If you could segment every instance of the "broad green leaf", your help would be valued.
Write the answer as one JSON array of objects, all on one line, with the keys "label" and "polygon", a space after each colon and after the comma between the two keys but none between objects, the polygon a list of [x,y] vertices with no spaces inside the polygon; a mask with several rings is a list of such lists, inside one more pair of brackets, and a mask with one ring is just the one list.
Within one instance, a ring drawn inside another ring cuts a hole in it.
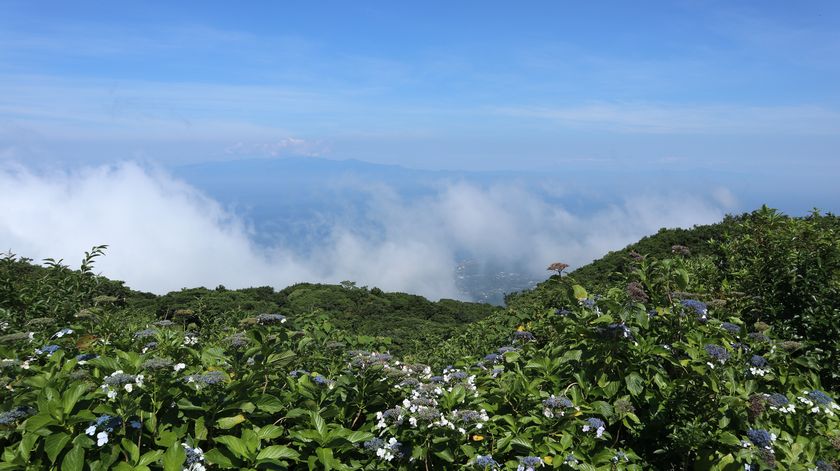
[{"label": "broad green leaf", "polygon": [[286,446],[278,445],[272,445],[261,450],[257,456],[257,460],[266,459],[291,459],[295,460],[299,458],[299,454],[297,451]]},{"label": "broad green leaf", "polygon": [[644,388],[644,380],[637,372],[633,372],[625,377],[625,382],[627,386],[628,390],[633,396],[637,396],[643,392]]},{"label": "broad green leaf", "polygon": [[239,414],[235,416],[221,418],[216,421],[216,427],[220,429],[226,430],[232,428],[246,420],[242,414]]},{"label": "broad green leaf", "polygon": [[163,460],[162,462],[164,471],[182,471],[184,463],[186,459],[186,453],[183,447],[180,443],[175,443],[167,449],[163,456]]},{"label": "broad green leaf", "polygon": [[246,446],[240,438],[229,435],[217,437],[213,440],[217,443],[220,443],[224,445],[236,456],[243,459],[247,459],[248,453]]},{"label": "broad green leaf", "polygon": [[85,461],[85,450],[77,443],[64,457],[61,464],[61,471],[82,471]]},{"label": "broad green leaf", "polygon": [[58,456],[64,448],[71,440],[71,436],[63,432],[53,433],[45,438],[44,449],[51,463],[55,463]]},{"label": "broad green leaf", "polygon": [[81,383],[77,383],[66,391],[63,396],[63,410],[65,414],[69,414],[73,409],[80,398],[87,392],[88,386]]},{"label": "broad green leaf", "polygon": [[272,440],[277,438],[281,436],[283,432],[283,428],[273,424],[269,424],[260,428],[257,432],[258,437],[262,440]]},{"label": "broad green leaf", "polygon": [[278,412],[282,410],[286,407],[279,399],[273,396],[269,395],[264,395],[255,401],[256,407],[260,410],[267,412],[271,414]]},{"label": "broad green leaf", "polygon": [[123,448],[128,454],[132,463],[138,463],[140,456],[140,449],[136,444],[129,440],[125,438],[121,440],[121,444]]},{"label": "broad green leaf", "polygon": [[138,466],[144,466],[156,462],[163,456],[164,452],[163,450],[153,450],[143,454],[139,459],[137,463]]},{"label": "broad green leaf", "polygon": [[316,455],[321,463],[327,471],[333,468],[335,462],[332,449],[328,448],[316,448]]}]

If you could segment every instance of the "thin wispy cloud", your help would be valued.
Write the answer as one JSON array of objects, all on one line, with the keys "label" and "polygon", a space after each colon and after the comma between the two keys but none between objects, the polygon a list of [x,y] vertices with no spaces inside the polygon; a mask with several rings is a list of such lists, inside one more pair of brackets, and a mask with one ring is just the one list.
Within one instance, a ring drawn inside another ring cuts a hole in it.
[{"label": "thin wispy cloud", "polygon": [[495,109],[496,113],[509,116],[547,120],[562,126],[629,133],[674,134],[753,134],[757,133],[788,134],[817,134],[834,135],[840,132],[840,112],[817,105],[785,106],[694,105],[690,106],[636,103],[597,103],[593,104],[553,107],[507,107]]}]

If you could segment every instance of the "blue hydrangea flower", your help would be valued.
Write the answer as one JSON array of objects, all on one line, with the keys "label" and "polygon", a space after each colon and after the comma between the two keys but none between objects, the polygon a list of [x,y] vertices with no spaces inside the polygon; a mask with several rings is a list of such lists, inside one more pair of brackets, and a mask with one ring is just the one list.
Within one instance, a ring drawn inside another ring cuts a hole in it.
[{"label": "blue hydrangea flower", "polygon": [[499,464],[495,461],[491,455],[477,455],[474,462],[475,466],[483,470],[495,470],[499,468]]},{"label": "blue hydrangea flower", "polygon": [[535,336],[530,332],[526,331],[515,331],[513,335],[514,339],[514,340],[525,341],[531,341],[535,340]]},{"label": "blue hydrangea flower", "polygon": [[750,359],[750,363],[752,366],[760,368],[765,366],[769,363],[768,362],[765,358],[759,355],[753,355]]},{"label": "blue hydrangea flower", "polygon": [[737,325],[733,323],[728,322],[724,322],[721,324],[721,328],[722,328],[731,334],[736,335],[740,334],[741,330],[740,326]]},{"label": "blue hydrangea flower", "polygon": [[823,460],[819,460],[815,463],[817,471],[836,471],[836,467],[834,465]]},{"label": "blue hydrangea flower", "polygon": [[98,354],[89,353],[85,353],[87,354],[81,354],[76,356],[76,360],[79,362],[86,362],[93,359],[98,358]]},{"label": "blue hydrangea flower", "polygon": [[766,396],[767,402],[773,407],[784,407],[790,403],[789,399],[785,395],[778,393],[773,393]]},{"label": "blue hydrangea flower", "polygon": [[490,353],[492,354],[489,354],[484,357],[484,361],[488,362],[495,363],[500,360],[500,355],[495,353]]},{"label": "blue hydrangea flower", "polygon": [[35,349],[35,354],[39,355],[46,354],[50,356],[62,347],[55,345],[46,345],[36,350]]},{"label": "blue hydrangea flower", "polygon": [[707,320],[708,308],[706,304],[700,301],[691,299],[686,299],[681,301],[681,305],[685,308],[694,312],[699,320],[702,322]]},{"label": "blue hydrangea flower", "polygon": [[156,329],[148,328],[136,332],[132,335],[136,339],[142,339],[150,337],[154,337],[158,334],[158,330]]},{"label": "blue hydrangea flower", "polygon": [[537,467],[541,467],[543,465],[543,461],[540,457],[534,456],[528,456],[519,458],[519,464],[516,471],[534,471]]},{"label": "blue hydrangea flower", "polygon": [[605,430],[605,423],[600,419],[595,417],[586,419],[586,423],[583,425],[582,430],[584,432],[594,431],[597,438],[601,438]]},{"label": "blue hydrangea flower", "polygon": [[824,392],[819,390],[813,390],[807,393],[807,397],[811,400],[817,405],[829,405],[834,402],[833,399]]},{"label": "blue hydrangea flower", "polygon": [[722,364],[726,362],[730,357],[729,352],[724,348],[718,345],[708,344],[704,348],[708,355]]},{"label": "blue hydrangea flower", "polygon": [[30,416],[35,413],[35,409],[27,406],[20,406],[5,412],[0,413],[0,425],[10,425],[15,423],[20,420]]},{"label": "blue hydrangea flower", "polygon": [[772,448],[772,443],[776,437],[768,431],[761,429],[750,429],[747,433],[748,439],[756,446],[762,448]]}]

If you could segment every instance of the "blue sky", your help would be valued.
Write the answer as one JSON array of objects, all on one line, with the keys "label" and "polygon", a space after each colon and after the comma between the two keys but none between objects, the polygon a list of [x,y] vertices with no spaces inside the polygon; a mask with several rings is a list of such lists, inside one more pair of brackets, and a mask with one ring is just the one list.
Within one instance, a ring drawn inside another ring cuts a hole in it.
[{"label": "blue sky", "polygon": [[665,166],[802,175],[840,171],[836,150],[840,146],[840,6],[837,2],[734,1],[630,2],[254,2],[245,6],[228,2],[1,2],[0,31],[0,156],[70,162],[144,159],[175,164],[251,156],[295,154],[357,159],[431,169],[552,169],[580,165],[640,168]]},{"label": "blue sky", "polygon": [[[725,214],[751,210],[764,203],[799,216],[814,207],[840,212],[840,2],[832,1],[412,2],[120,2],[0,0],[0,246],[33,258],[75,258],[95,244],[111,245],[104,272],[139,288],[159,292],[197,284],[236,286],[346,280],[437,297],[458,295],[452,269],[463,256],[541,277],[548,263],[560,260],[578,266],[662,228],[716,222]],[[313,157],[337,160],[352,159],[442,172],[397,171],[406,179],[354,162],[312,161]],[[258,178],[235,180],[249,158]],[[298,166],[331,170],[307,176],[286,169]],[[432,174],[435,180],[422,191],[413,191]],[[347,178],[344,168],[368,168]]]}]

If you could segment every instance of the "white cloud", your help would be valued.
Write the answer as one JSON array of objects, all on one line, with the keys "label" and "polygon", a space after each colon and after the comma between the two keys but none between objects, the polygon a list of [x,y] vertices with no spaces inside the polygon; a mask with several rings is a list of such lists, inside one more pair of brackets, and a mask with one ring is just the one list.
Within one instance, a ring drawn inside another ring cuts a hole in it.
[{"label": "white cloud", "polygon": [[257,156],[268,157],[278,157],[290,155],[307,156],[314,157],[322,155],[327,152],[327,147],[323,142],[317,141],[313,141],[291,137],[287,137],[279,140],[267,142],[238,142],[226,148],[224,153],[231,155],[253,157]]},{"label": "white cloud", "polygon": [[597,103],[552,107],[501,107],[494,111],[500,115],[548,120],[567,127],[606,130],[631,133],[666,134],[670,133],[699,134],[715,133],[722,134],[767,133],[796,134],[818,134],[833,135],[840,132],[840,114],[837,110],[816,105],[770,106],[747,106],[730,104],[712,105],[677,105],[639,102],[620,102],[616,103]]},{"label": "white cloud", "polygon": [[629,196],[623,202],[583,216],[551,204],[521,184],[480,187],[466,182],[442,184],[437,194],[407,201],[386,186],[364,185],[358,188],[370,196],[364,220],[376,223],[377,230],[362,227],[363,221],[336,223],[325,243],[304,257],[285,247],[259,248],[252,241],[252,230],[234,215],[200,192],[160,171],[128,163],[120,165],[85,169],[70,173],[36,174],[22,167],[0,166],[0,246],[34,259],[50,257],[74,261],[95,244],[109,244],[108,255],[96,265],[108,277],[125,280],[132,288],[160,292],[200,285],[211,287],[221,284],[231,288],[271,284],[279,288],[299,281],[336,282],[347,279],[389,290],[413,292],[434,298],[458,296],[453,269],[459,255],[467,252],[477,260],[520,267],[543,277],[547,264],[558,260],[577,266],[663,227],[686,226],[718,220],[724,213],[713,198],[727,200],[719,194],[708,200],[664,195]]}]

